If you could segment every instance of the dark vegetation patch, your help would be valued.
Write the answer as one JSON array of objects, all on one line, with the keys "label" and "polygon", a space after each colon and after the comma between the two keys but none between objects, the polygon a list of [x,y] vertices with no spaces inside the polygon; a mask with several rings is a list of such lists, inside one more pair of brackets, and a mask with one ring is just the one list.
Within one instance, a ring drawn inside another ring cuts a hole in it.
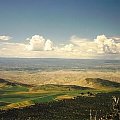
[{"label": "dark vegetation patch", "polygon": [[10,104],[11,103],[4,102],[0,102],[0,107],[3,106]]},{"label": "dark vegetation patch", "polygon": [[98,119],[102,116],[108,113],[108,114],[112,112],[112,96],[120,97],[119,90],[118,92],[105,93],[101,93],[97,94],[95,97],[89,97],[81,96],[77,97],[74,99],[65,100],[49,102],[45,103],[35,104],[35,105],[19,109],[15,109],[7,110],[0,111],[0,116],[1,120],[28,120],[26,119],[33,120],[85,120],[89,119],[90,110],[91,108],[91,113],[94,117],[97,112],[97,119]]}]

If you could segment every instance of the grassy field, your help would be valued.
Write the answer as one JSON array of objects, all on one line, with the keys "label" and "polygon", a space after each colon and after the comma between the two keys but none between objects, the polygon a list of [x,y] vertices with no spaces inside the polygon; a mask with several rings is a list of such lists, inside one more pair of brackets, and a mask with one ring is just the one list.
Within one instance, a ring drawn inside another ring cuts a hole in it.
[{"label": "grassy field", "polygon": [[[49,72],[35,73],[31,74],[31,73],[20,72],[20,74],[17,72],[3,72],[1,76],[0,77],[4,79],[0,79],[0,109],[8,109],[15,108],[24,107],[36,104],[37,103],[44,103],[48,102],[61,100],[66,99],[73,99],[78,96],[94,97],[99,93],[107,93],[115,91],[120,91],[120,84],[117,77],[118,77],[119,73],[101,73],[99,71],[99,76],[97,72],[94,73],[88,71],[86,77],[84,72],[68,72],[58,71],[56,72]],[[111,78],[110,80],[106,79],[103,79],[102,75],[105,78],[110,77],[111,74]],[[112,80],[115,75],[116,74],[116,79]],[[101,75],[101,78],[98,78],[100,75]],[[92,77],[92,73],[94,77]],[[36,81],[34,81],[35,78]]]},{"label": "grassy field", "polygon": [[[58,100],[59,96],[67,95],[70,96],[77,96],[83,91],[83,92],[87,92],[87,90],[80,90],[72,89],[70,91],[70,89],[68,85],[66,88],[63,86],[59,86],[59,87],[55,85],[50,85],[50,86],[48,85],[40,86],[36,88],[35,87],[29,88],[26,87],[22,88],[22,86],[17,85],[15,86],[8,86],[4,88],[1,88],[0,91],[1,92],[0,97],[0,103],[1,101],[0,108],[2,109],[6,109],[14,107],[19,107],[28,106],[32,104],[39,103],[49,102],[54,100]],[[26,105],[26,101],[28,101],[27,103]],[[64,100],[64,97],[63,98]]]},{"label": "grassy field", "polygon": [[[93,97],[98,93],[104,92],[103,93],[112,91],[114,90],[105,90],[101,91],[103,90],[86,89],[82,90],[84,89],[72,89],[72,88],[70,89],[71,86],[67,86],[65,90],[64,86],[59,86],[59,88],[57,91],[57,86],[53,89],[51,85],[51,91],[49,86],[49,89],[47,89],[48,85],[46,85],[46,89],[48,90],[44,90],[43,89],[41,90],[37,88],[39,90],[32,91],[32,93],[30,89],[30,91],[26,91],[27,88],[23,90],[26,90],[21,92],[21,87],[19,86],[14,86],[17,87],[17,91],[16,92],[13,86],[13,92],[12,90],[12,86],[10,90],[11,91],[7,90],[7,91],[3,89],[3,94],[1,94],[0,99],[1,105],[0,103],[0,108],[3,109],[7,109],[23,107],[33,105],[37,103],[42,103],[54,101],[66,99],[72,99],[78,96],[84,96]],[[54,85],[53,85],[54,87],[56,86]],[[40,87],[42,88],[41,85]],[[45,89],[45,85],[44,88]]]},{"label": "grassy field", "polygon": [[[57,81],[53,84],[39,84],[42,78],[36,77],[35,78],[37,80],[31,84],[31,82],[33,79],[34,74],[32,74],[32,77],[29,82],[28,79],[25,83],[23,80],[25,76],[20,73],[21,79],[19,77],[16,79],[10,79],[15,77],[12,72],[12,78],[11,76],[9,80],[7,77],[11,74],[9,74],[5,77],[8,79],[2,78],[0,78],[0,120],[9,120],[9,118],[12,120],[28,120],[26,119],[35,120],[67,120],[65,119],[74,120],[87,120],[89,119],[90,109],[91,109],[92,114],[93,118],[95,115],[97,119],[104,116],[109,115],[112,113],[114,113],[112,109],[112,96],[116,96],[118,99],[120,96],[120,85],[119,81],[111,80],[95,77],[89,77],[89,75],[85,77],[83,78],[85,79],[80,79],[80,73],[73,73],[71,74],[65,73],[58,74],[56,71],[55,73],[50,73],[44,74],[43,80],[45,80],[49,78],[46,83],[56,78]],[[58,81],[61,83],[61,81],[65,81],[66,84],[57,84],[58,82]],[[37,85],[36,81],[39,81]],[[71,84],[70,83],[76,83],[74,84],[69,85]],[[59,80],[60,78],[62,80],[60,81]],[[27,75],[28,77],[28,72]],[[50,76],[52,75],[53,77]],[[97,111],[97,116],[96,114]]]}]

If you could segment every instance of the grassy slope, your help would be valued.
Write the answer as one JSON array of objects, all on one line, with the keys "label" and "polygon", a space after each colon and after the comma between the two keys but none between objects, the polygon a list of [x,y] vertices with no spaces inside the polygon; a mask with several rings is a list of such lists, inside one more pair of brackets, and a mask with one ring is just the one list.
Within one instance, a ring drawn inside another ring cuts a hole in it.
[{"label": "grassy slope", "polygon": [[[59,99],[66,99],[75,97],[81,95],[82,92],[84,95],[88,95],[87,92],[98,93],[96,92],[101,92],[102,90],[102,89],[97,89],[99,90],[88,88],[90,87],[84,87],[72,85],[58,85],[50,84],[34,86],[30,86],[25,84],[19,83],[12,83],[11,81],[3,80],[5,79],[0,79],[0,105],[2,109],[7,109],[16,107],[23,107],[31,105],[35,103],[48,102]],[[104,88],[103,90],[108,92],[109,91],[115,90],[119,88],[120,86],[120,84],[118,83],[108,81],[106,80],[89,78],[87,79],[86,80],[87,84],[91,84],[91,82],[94,86],[92,87],[99,88]]]},{"label": "grassy slope", "polygon": [[118,83],[111,81],[99,78],[86,78],[85,80],[86,82],[86,86],[90,86],[89,87],[91,86],[92,88],[99,89],[120,89],[120,83]]}]

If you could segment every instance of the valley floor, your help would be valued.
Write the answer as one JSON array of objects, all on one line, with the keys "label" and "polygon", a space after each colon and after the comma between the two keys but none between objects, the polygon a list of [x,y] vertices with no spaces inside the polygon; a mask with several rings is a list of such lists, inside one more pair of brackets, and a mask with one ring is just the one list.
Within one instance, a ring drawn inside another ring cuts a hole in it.
[{"label": "valley floor", "polygon": [[37,72],[33,71],[0,71],[0,78],[6,79],[10,80],[14,82],[19,82],[27,84],[33,84],[37,85],[50,84],[70,85],[75,85],[86,86],[86,83],[83,81],[87,78],[99,78],[111,81],[120,83],[120,71],[114,71],[114,70],[110,72],[106,71],[100,71],[96,70],[95,72],[95,70],[87,71],[67,71],[63,70],[65,71],[59,70],[61,71],[42,72],[36,71]]}]

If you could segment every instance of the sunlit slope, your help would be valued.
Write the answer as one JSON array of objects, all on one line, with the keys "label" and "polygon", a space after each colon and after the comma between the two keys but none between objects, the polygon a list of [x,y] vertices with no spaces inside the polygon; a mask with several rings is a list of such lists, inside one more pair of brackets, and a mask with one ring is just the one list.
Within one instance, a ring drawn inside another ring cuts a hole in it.
[{"label": "sunlit slope", "polygon": [[97,94],[97,93],[102,91],[103,93],[103,90],[107,90],[109,92],[108,90],[112,91],[119,91],[120,89],[120,83],[114,82],[111,81],[98,78],[88,78],[81,80],[77,81],[77,85],[66,85],[56,84],[32,85],[22,83],[18,82],[14,82],[10,80],[0,79],[0,109],[7,109],[23,107],[32,105],[36,103],[50,102],[51,101],[65,99],[71,99],[78,96],[88,96],[88,98],[90,94],[87,93],[93,93],[93,95]]},{"label": "sunlit slope", "polygon": [[84,84],[84,86],[96,89],[120,89],[120,83],[115,82],[103,79],[99,78],[86,78],[84,81],[85,86]]},{"label": "sunlit slope", "polygon": [[[51,102],[49,101],[58,100],[55,98],[60,98],[57,96],[66,96],[66,95],[70,98],[75,97],[73,96],[78,96],[81,90],[82,91],[87,90],[91,90],[91,89],[87,87],[83,87],[72,85],[56,85],[52,84],[40,85],[29,85],[17,82],[13,83],[15,82],[8,80],[0,79],[0,86],[1,84],[0,91],[0,109],[7,109],[23,107],[32,105],[36,103]],[[65,99],[66,99],[66,97],[62,98]]]},{"label": "sunlit slope", "polygon": [[3,85],[12,86],[18,86],[31,87],[33,85],[23,84],[25,83],[16,82],[11,80],[7,80],[0,78],[0,86],[5,86]]},{"label": "sunlit slope", "polygon": [[[16,94],[14,93],[23,92],[28,92],[30,87],[32,86],[25,84],[17,82],[12,82],[14,81],[7,80],[0,78],[0,108],[6,108],[4,109],[9,108],[16,107],[24,104],[24,106],[26,106],[25,103],[26,105],[25,101],[24,103],[23,101],[27,98],[26,97],[22,95]],[[18,102],[22,102],[22,104],[18,104]]]},{"label": "sunlit slope", "polygon": [[31,84],[37,85],[52,84],[69,85],[79,85],[79,82],[82,86],[82,82],[84,85],[84,80],[87,78],[100,78],[106,80],[112,81],[120,83],[120,74],[119,70],[118,72],[106,72],[90,71],[56,71],[52,72],[54,71],[48,72],[38,72],[22,71],[20,72],[16,71],[1,71],[0,74],[0,78],[4,78],[6,80],[10,80],[14,82],[18,82],[26,84],[28,84],[33,85]]}]

